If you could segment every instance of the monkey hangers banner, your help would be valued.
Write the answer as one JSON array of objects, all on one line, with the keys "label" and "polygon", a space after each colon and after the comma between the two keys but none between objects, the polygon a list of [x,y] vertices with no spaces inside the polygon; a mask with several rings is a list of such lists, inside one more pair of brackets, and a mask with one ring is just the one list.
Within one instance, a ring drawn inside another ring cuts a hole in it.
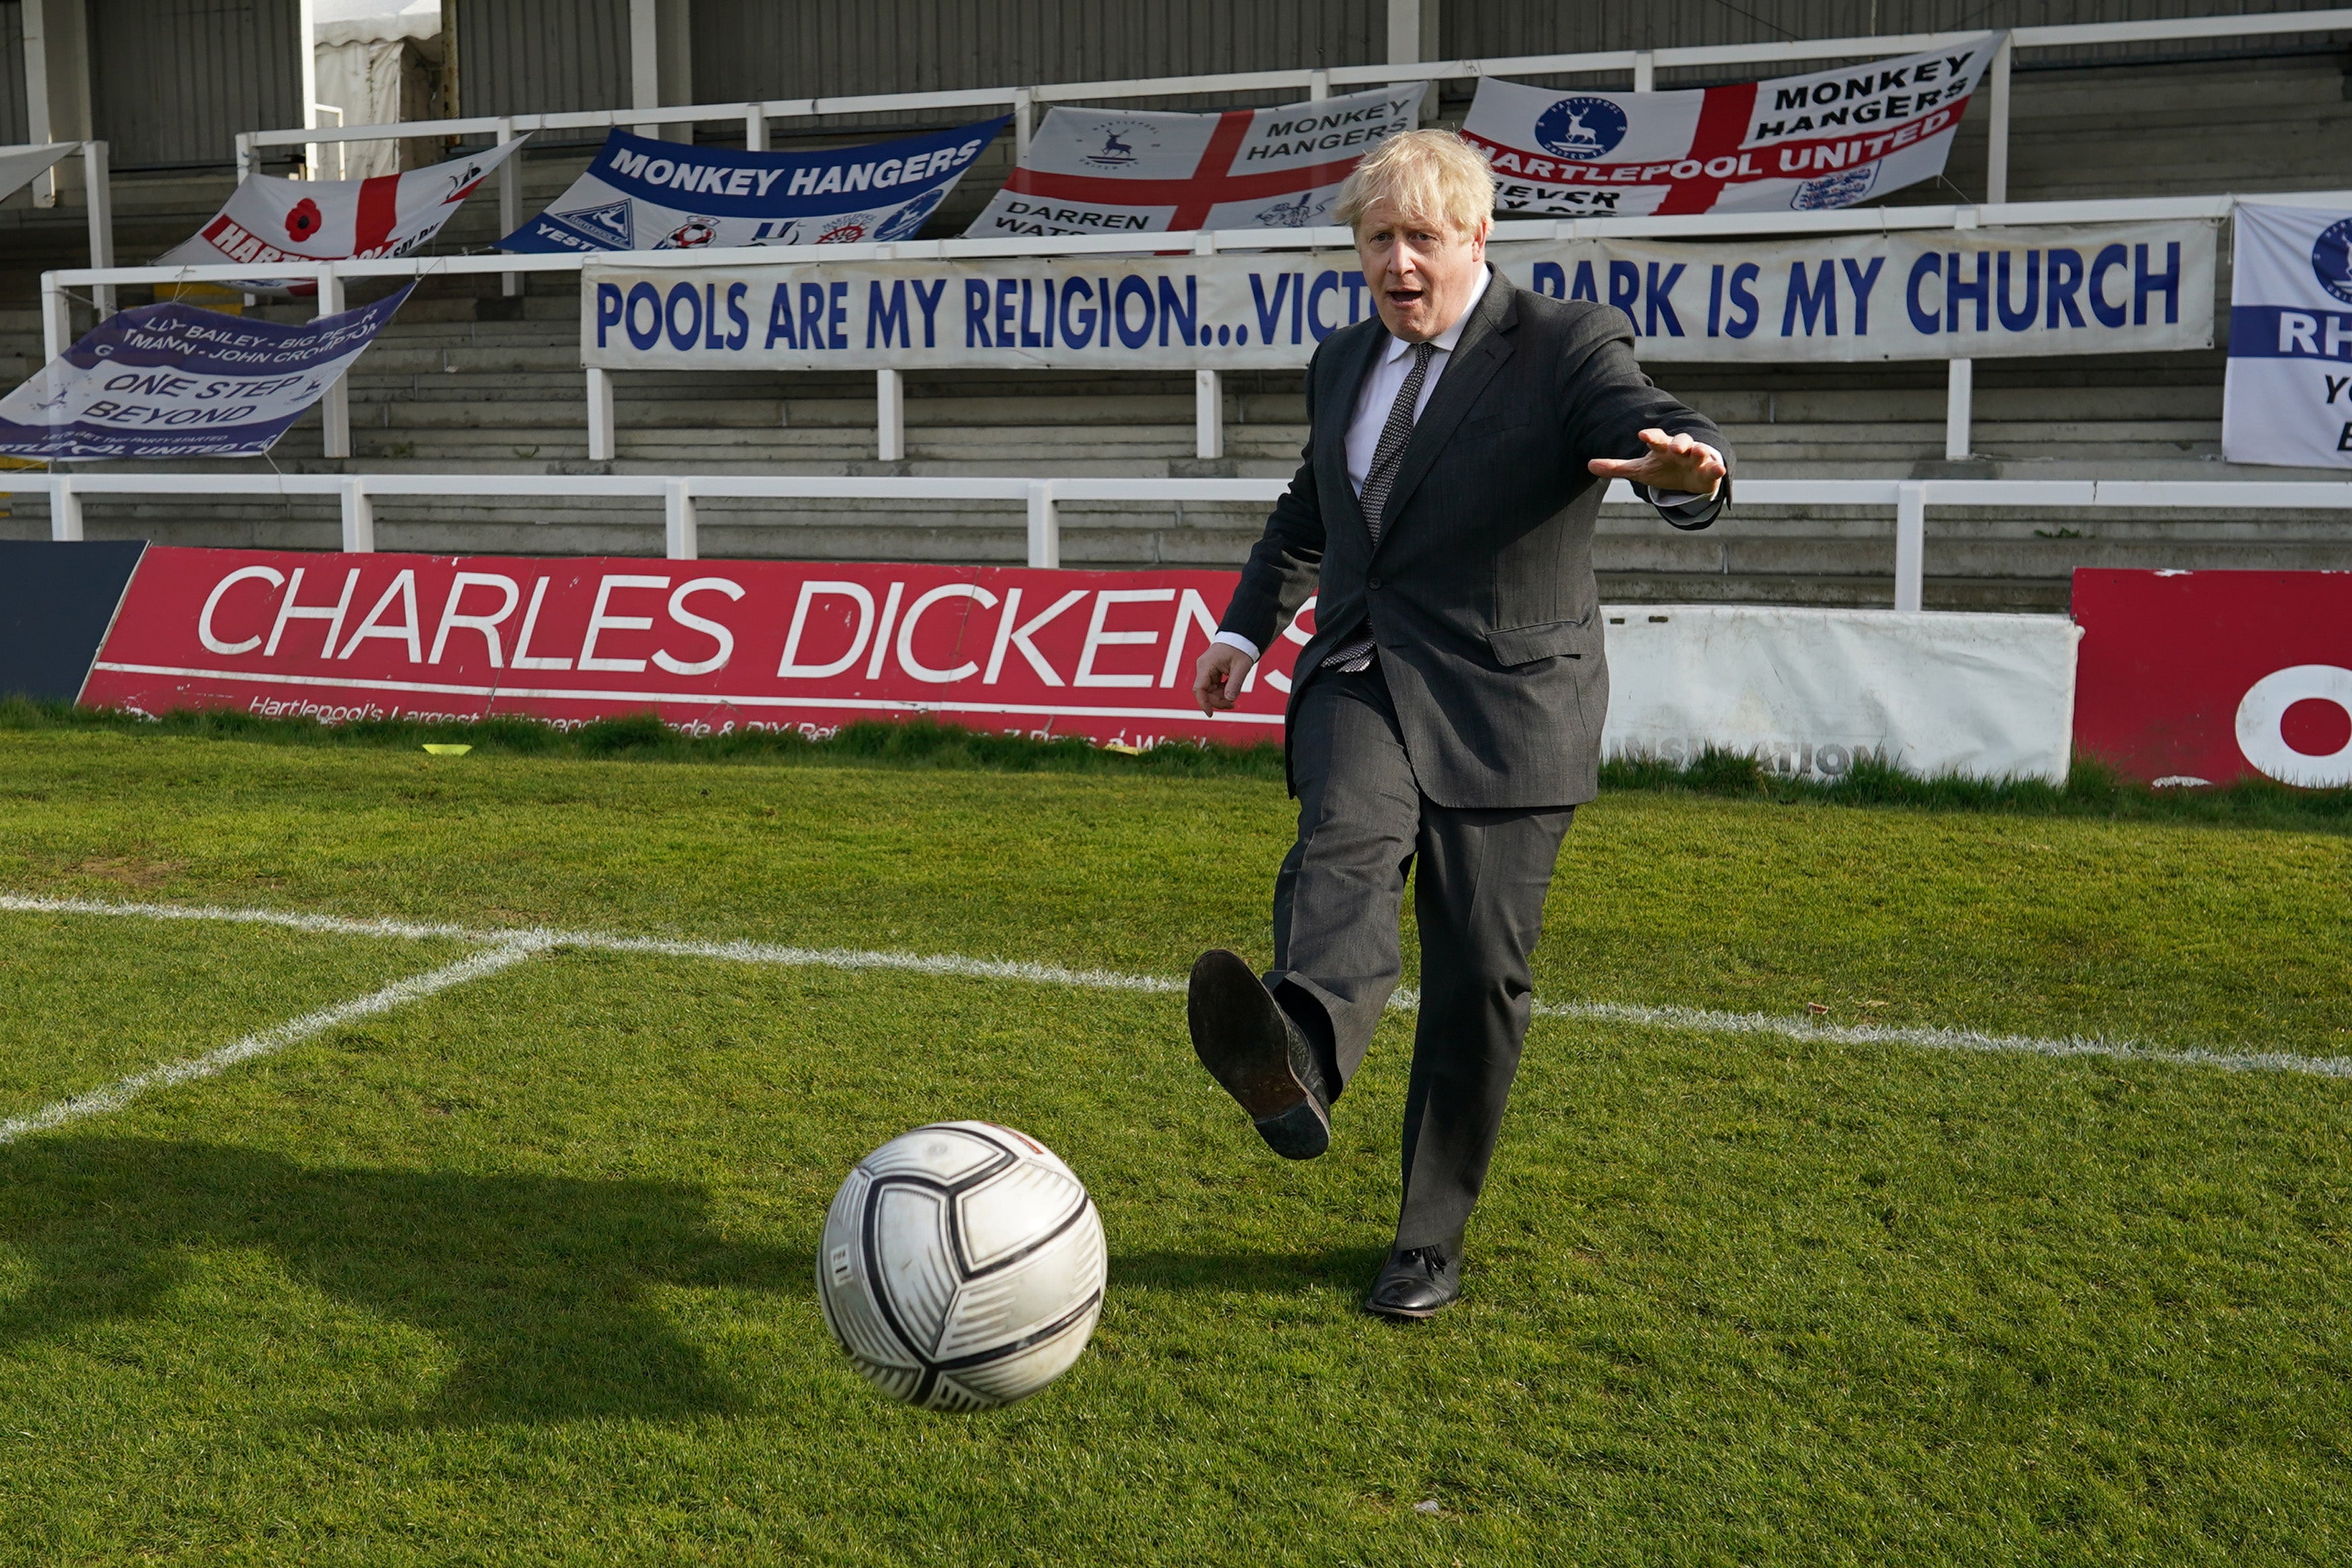
[{"label": "monkey hangers banner", "polygon": [[[1321,340],[1373,309],[1353,252],[1305,251],[1219,256],[588,267],[583,270],[583,355],[591,367],[634,370],[1021,368],[1241,369],[1303,366]],[[1692,361],[1865,361],[2166,350],[2210,347],[2213,319],[2216,225],[2194,221],[2056,228],[1979,229],[1685,245],[1597,240],[1494,245],[1488,255],[1513,284],[1557,298],[1591,299],[1622,310],[1646,359]]]}]

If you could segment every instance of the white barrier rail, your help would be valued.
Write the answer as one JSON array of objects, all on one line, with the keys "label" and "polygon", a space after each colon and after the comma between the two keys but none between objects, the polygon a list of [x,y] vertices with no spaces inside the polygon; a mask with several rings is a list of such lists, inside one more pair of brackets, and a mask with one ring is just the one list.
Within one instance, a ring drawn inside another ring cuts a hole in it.
[{"label": "white barrier rail", "polygon": [[[770,122],[852,114],[986,108],[1009,109],[1014,117],[1017,152],[1026,152],[1037,106],[1055,103],[1305,89],[1310,101],[1329,96],[1333,89],[1400,82],[1627,72],[1635,91],[1654,90],[1657,69],[1719,66],[1764,66],[1913,54],[1981,35],[1979,30],[1416,63],[1408,62],[1090,82],[413,121],[406,124],[281,129],[241,133],[236,140],[239,180],[249,174],[257,148],[422,136],[491,135],[500,142],[539,130],[639,128],[711,121],[740,121],[749,149],[767,149]],[[1987,79],[1990,127],[1987,200],[2007,199],[2011,64],[2014,50],[2352,30],[2352,8],[2325,10],[2016,28],[2003,37]],[[499,173],[501,214],[509,231],[520,225],[519,176],[510,166]]]},{"label": "white barrier rail", "polygon": [[[2352,205],[2352,190],[1852,209],[1780,214],[1516,220],[1495,225],[1495,242],[1558,241],[1601,237],[1689,239],[1729,235],[1859,233],[2228,217],[2241,202],[2326,207]],[[952,238],[811,246],[538,255],[435,256],[271,266],[272,276],[315,277],[320,315],[344,309],[347,286],[352,280],[578,271],[587,264],[686,268],[750,265],[820,265],[855,261],[1024,257],[1135,253],[1134,236],[1090,235],[1020,241]],[[252,263],[58,269],[42,275],[44,359],[57,360],[70,341],[69,287],[129,284],[236,283],[255,275]],[[1153,250],[1212,255],[1227,250],[1345,249],[1353,242],[1345,227],[1181,231],[1150,236]],[[608,371],[590,367],[584,373],[591,461],[610,461],[616,455],[612,385]],[[1970,453],[1972,362],[1955,359],[1948,378],[1947,457],[1963,458]],[[1204,459],[1223,456],[1222,377],[1206,370],[1196,374],[1197,455]],[[900,372],[877,371],[877,455],[887,462],[904,457]],[[322,399],[326,456],[351,456],[347,388],[340,380]]]},{"label": "white barrier rail", "polygon": [[[110,472],[90,474],[21,473],[0,477],[9,490],[46,492],[55,540],[82,538],[82,502],[88,497],[333,497],[341,502],[342,549],[362,553],[374,549],[373,503],[383,497],[656,498],[664,502],[666,554],[673,559],[698,557],[697,502],[710,499],[999,501],[1025,507],[1029,566],[1060,565],[1059,506],[1075,502],[1271,503],[1284,494],[1287,479],[872,477],[773,476],[646,476],[162,474]],[[2352,509],[2352,482],[1932,480],[1751,480],[1737,486],[1739,502],[1762,506],[1892,507],[1895,514],[1895,610],[1921,611],[1928,508],[2014,507],[2169,508],[2206,510]],[[1629,486],[1613,480],[1604,497],[1612,504],[1636,504]]]}]

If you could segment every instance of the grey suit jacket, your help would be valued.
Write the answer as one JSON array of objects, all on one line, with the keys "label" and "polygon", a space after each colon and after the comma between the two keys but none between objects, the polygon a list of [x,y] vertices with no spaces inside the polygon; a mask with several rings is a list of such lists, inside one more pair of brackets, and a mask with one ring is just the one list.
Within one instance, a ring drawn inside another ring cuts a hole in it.
[{"label": "grey suit jacket", "polygon": [[1298,656],[1290,715],[1315,680],[1340,678],[1317,666],[1369,622],[1421,791],[1443,807],[1532,809],[1582,803],[1595,796],[1608,683],[1591,545],[1605,484],[1586,470],[1589,458],[1638,456],[1642,428],[1689,434],[1732,455],[1717,425],[1654,386],[1636,364],[1627,321],[1618,309],[1520,290],[1496,274],[1410,437],[1376,547],[1346,470],[1345,439],[1357,392],[1388,334],[1376,317],[1332,334],[1308,367],[1309,435],[1301,465],[1251,554],[1220,627],[1266,649],[1313,591],[1319,631]]}]

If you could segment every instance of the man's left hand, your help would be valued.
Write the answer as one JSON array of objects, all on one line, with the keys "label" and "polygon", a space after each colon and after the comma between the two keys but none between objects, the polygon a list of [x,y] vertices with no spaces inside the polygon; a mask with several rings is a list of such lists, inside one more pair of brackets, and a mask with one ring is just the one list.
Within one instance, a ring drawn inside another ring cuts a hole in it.
[{"label": "man's left hand", "polygon": [[1591,472],[1605,478],[1618,478],[1665,492],[1706,496],[1714,495],[1727,472],[1719,451],[1685,434],[1668,435],[1664,430],[1654,428],[1638,433],[1647,451],[1634,459],[1592,459],[1588,465]]}]

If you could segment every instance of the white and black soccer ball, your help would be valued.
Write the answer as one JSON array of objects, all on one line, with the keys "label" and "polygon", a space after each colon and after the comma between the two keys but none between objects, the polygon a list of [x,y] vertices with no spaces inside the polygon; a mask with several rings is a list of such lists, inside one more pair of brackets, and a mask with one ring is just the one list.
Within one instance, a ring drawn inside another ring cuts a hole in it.
[{"label": "white and black soccer ball", "polygon": [[1068,1369],[1082,1353],[1100,1315],[1108,1253],[1099,1217],[1082,1183],[1051,1150],[1012,1128],[970,1121],[929,1124],[889,1141],[858,1164],[840,1187],[827,1215],[817,1266],[819,1298],[828,1329],[862,1374],[893,1397],[929,1410],[972,1410],[1009,1405],[1042,1389]]}]

